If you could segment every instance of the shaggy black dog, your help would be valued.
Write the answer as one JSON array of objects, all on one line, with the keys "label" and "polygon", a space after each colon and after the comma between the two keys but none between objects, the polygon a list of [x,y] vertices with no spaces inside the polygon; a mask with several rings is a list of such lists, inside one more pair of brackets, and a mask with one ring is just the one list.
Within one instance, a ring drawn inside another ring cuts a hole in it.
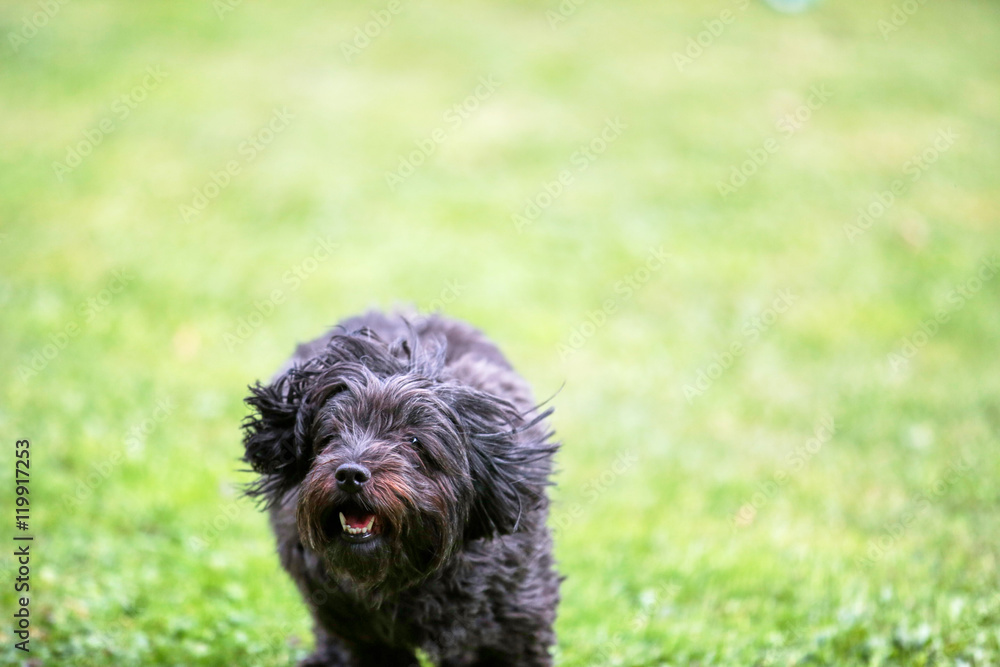
[{"label": "shaggy black dog", "polygon": [[544,421],[552,410],[538,411],[527,384],[485,336],[467,324],[435,316],[408,322],[401,317],[374,312],[344,321],[327,335],[301,346],[268,386],[253,385],[247,402],[255,411],[245,422],[245,459],[260,476],[247,492],[267,503],[282,563],[300,589],[315,620],[316,651],[303,665],[416,665],[417,648],[438,665],[549,665],[560,579],[554,570],[546,490],[556,446]]}]

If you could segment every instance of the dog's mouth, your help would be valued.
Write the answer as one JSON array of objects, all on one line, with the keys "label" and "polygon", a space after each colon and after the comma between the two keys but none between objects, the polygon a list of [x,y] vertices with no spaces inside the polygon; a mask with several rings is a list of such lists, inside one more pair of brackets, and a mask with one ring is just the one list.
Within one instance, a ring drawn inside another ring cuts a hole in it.
[{"label": "dog's mouth", "polygon": [[330,510],[324,523],[325,531],[330,538],[338,537],[350,543],[361,543],[374,539],[379,533],[381,528],[378,516],[353,503],[347,503]]}]

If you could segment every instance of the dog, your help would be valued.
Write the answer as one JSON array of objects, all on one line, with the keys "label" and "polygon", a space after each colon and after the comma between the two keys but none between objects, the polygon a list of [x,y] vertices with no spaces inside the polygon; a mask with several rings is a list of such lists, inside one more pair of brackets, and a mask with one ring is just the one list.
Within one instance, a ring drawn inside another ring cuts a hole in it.
[{"label": "dog", "polygon": [[282,565],[298,587],[314,619],[315,652],[299,665],[373,666],[418,665],[418,651],[440,667],[484,665],[550,666],[560,579],[556,571],[547,521],[553,459],[558,447],[546,422],[553,409],[536,405],[528,385],[484,334],[463,322],[435,315],[413,319],[373,311],[345,320],[324,336],[302,345],[266,387],[257,381],[246,400],[253,412],[244,420],[244,460],[258,476],[245,491],[267,507]]}]

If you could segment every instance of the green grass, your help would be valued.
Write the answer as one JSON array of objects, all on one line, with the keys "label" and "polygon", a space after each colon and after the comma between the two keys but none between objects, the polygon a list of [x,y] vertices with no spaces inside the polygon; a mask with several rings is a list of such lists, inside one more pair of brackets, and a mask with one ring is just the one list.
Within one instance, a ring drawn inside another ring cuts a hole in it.
[{"label": "green grass", "polygon": [[[6,665],[34,658],[48,665],[284,665],[308,652],[308,618],[290,581],[280,572],[264,517],[239,498],[240,423],[246,384],[273,372],[298,341],[367,306],[410,302],[470,320],[495,338],[543,398],[557,391],[555,425],[563,441],[553,515],[564,586],[558,622],[560,665],[988,665],[1000,663],[1000,358],[1000,279],[964,286],[1000,247],[1000,5],[984,0],[923,3],[898,31],[880,34],[893,2],[826,2],[801,15],[780,15],[760,3],[585,2],[553,29],[546,16],[557,2],[407,2],[368,47],[346,63],[341,45],[385,3],[241,3],[220,19],[210,2],[69,2],[15,52],[9,38],[39,6],[19,0],[0,7],[0,421],[4,541],[13,536],[13,440],[31,438],[32,653],[12,649],[13,560],[0,560],[0,658]],[[681,71],[674,57],[727,8],[734,19]],[[53,168],[107,117],[115,128],[68,174]],[[392,190],[385,176],[439,127],[432,155]],[[180,214],[231,160],[240,170],[192,221]],[[721,197],[719,184],[763,147],[767,160],[736,191]],[[945,128],[958,135],[924,170],[906,164]],[[898,178],[900,190],[859,236],[849,226]],[[492,75],[499,84],[465,118],[445,115]],[[616,117],[627,126],[590,159],[578,154]],[[120,98],[143,82],[148,67],[162,68],[124,118]],[[261,132],[278,108],[294,116],[264,147]],[[545,205],[519,230],[512,219],[533,200]],[[919,345],[904,365],[893,357],[909,338]],[[939,310],[945,320],[930,337],[918,332]],[[658,247],[670,256],[653,272],[643,269]],[[545,188],[566,170],[562,192],[550,202]],[[806,120],[796,129],[781,120],[797,112]],[[782,291],[791,305],[768,311]],[[258,136],[263,150],[240,146]]]}]

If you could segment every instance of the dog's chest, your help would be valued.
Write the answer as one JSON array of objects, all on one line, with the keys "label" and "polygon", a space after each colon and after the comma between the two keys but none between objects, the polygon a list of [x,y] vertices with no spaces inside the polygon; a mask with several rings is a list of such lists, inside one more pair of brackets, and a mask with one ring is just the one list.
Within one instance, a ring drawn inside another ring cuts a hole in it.
[{"label": "dog's chest", "polygon": [[365,609],[352,600],[352,609],[342,616],[341,622],[350,622],[364,641],[410,648],[422,648],[435,655],[441,648],[493,642],[499,635],[500,627],[493,615],[489,591],[462,578],[452,578],[446,582],[440,580],[404,591],[393,601],[384,603],[376,609]]}]

